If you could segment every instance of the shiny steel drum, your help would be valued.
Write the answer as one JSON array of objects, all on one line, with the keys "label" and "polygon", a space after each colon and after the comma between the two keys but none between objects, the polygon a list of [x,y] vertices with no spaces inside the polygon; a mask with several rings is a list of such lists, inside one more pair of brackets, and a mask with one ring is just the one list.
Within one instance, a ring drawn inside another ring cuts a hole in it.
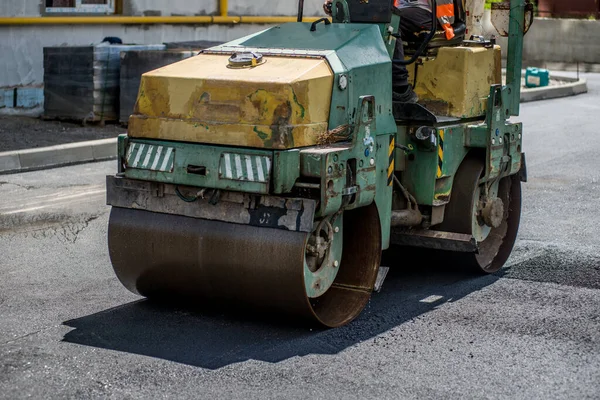
[{"label": "shiny steel drum", "polygon": [[329,327],[341,326],[355,318],[367,304],[375,282],[381,255],[381,232],[377,208],[373,205],[343,213],[343,251],[339,268],[332,285],[324,294],[314,298],[307,296],[305,284],[305,262],[308,233],[214,221],[126,208],[113,207],[110,216],[108,236],[109,253],[115,271],[122,284],[133,292],[151,298],[182,298],[203,299],[264,309],[310,319]]}]

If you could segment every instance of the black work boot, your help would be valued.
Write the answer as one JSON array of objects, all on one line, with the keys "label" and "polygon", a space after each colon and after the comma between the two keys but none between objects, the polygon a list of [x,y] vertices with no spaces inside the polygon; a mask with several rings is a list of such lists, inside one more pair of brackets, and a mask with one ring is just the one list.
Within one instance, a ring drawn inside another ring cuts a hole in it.
[{"label": "black work boot", "polygon": [[407,85],[405,89],[403,88],[393,88],[392,99],[394,102],[409,103],[417,103],[419,99],[416,93],[412,89],[411,85]]}]

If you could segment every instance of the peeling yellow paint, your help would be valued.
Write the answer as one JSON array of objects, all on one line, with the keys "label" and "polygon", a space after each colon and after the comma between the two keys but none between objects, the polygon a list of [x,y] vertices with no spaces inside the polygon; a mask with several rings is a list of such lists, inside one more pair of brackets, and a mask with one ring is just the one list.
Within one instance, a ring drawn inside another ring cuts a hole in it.
[{"label": "peeling yellow paint", "polygon": [[444,201],[449,199],[451,192],[450,190],[446,191],[437,193],[434,194],[434,199],[437,200],[444,200]]},{"label": "peeling yellow paint", "polygon": [[227,67],[229,55],[214,55],[202,54],[198,56],[143,74],[137,103],[129,122],[129,136],[138,137],[267,148],[286,148],[315,145],[319,134],[327,131],[333,80],[333,74],[325,60],[310,58],[266,57],[266,62],[254,68],[233,69]]},{"label": "peeling yellow paint", "polygon": [[[424,60],[423,65],[418,65],[417,80],[414,90],[420,98],[420,102],[437,114],[455,117],[466,118],[484,115],[490,90],[490,85],[501,83],[501,55],[500,46],[495,45],[493,49],[488,49],[481,47],[442,47],[435,58]],[[409,82],[414,82],[414,64],[408,66],[409,76]]]},{"label": "peeling yellow paint", "polygon": [[[167,118],[148,118],[138,115],[132,115],[129,121],[129,132],[143,132],[144,136],[132,136],[146,138],[228,145],[262,148],[284,149],[294,147],[302,147],[314,145],[319,134],[327,129],[327,122],[292,126],[283,126],[276,130],[269,125],[227,124],[229,123],[204,125],[192,120]],[[280,131],[286,131],[283,136]]]}]

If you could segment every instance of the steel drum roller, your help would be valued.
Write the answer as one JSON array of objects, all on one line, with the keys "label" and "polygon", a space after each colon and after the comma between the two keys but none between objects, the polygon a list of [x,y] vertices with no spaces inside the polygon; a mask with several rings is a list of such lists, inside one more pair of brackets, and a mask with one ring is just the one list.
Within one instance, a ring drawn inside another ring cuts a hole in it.
[{"label": "steel drum roller", "polygon": [[314,320],[331,327],[343,325],[357,316],[367,303],[375,281],[380,259],[381,233],[376,207],[372,205],[359,210],[344,213],[344,250],[339,271],[332,286],[324,295],[314,298],[307,297],[304,279],[304,260],[308,233],[206,220],[125,208],[113,207],[110,216],[108,237],[110,257],[117,276],[130,291],[148,297],[191,298],[217,300],[224,303],[274,311]]}]

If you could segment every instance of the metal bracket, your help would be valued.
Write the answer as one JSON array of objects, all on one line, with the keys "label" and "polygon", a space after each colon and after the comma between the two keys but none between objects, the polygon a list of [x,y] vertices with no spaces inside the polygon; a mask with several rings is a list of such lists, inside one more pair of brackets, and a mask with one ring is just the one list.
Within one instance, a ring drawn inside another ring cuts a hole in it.
[{"label": "metal bracket", "polygon": [[153,189],[153,195],[156,197],[160,198],[164,197],[164,184],[162,183],[152,183]]},{"label": "metal bracket", "polygon": [[384,266],[380,266],[378,270],[378,272],[376,280],[374,287],[374,291],[376,292],[380,292],[384,281],[389,271],[389,267]]},{"label": "metal bracket", "polygon": [[527,182],[527,170],[525,154],[523,151],[521,154],[521,168],[519,171],[519,177],[521,182]]},{"label": "metal bracket", "polygon": [[476,47],[493,48],[496,43],[496,39],[494,35],[488,40],[483,37],[484,36],[476,35],[472,35],[469,40],[464,40],[463,42],[463,46],[468,47]]},{"label": "metal bracket", "polygon": [[[350,23],[350,17],[349,6],[345,0],[333,0],[332,5],[332,21],[338,23]],[[340,11],[342,15],[339,15]]]},{"label": "metal bracket", "polygon": [[352,186],[342,189],[342,195],[345,196],[349,195],[356,194],[358,190],[358,186]]}]

